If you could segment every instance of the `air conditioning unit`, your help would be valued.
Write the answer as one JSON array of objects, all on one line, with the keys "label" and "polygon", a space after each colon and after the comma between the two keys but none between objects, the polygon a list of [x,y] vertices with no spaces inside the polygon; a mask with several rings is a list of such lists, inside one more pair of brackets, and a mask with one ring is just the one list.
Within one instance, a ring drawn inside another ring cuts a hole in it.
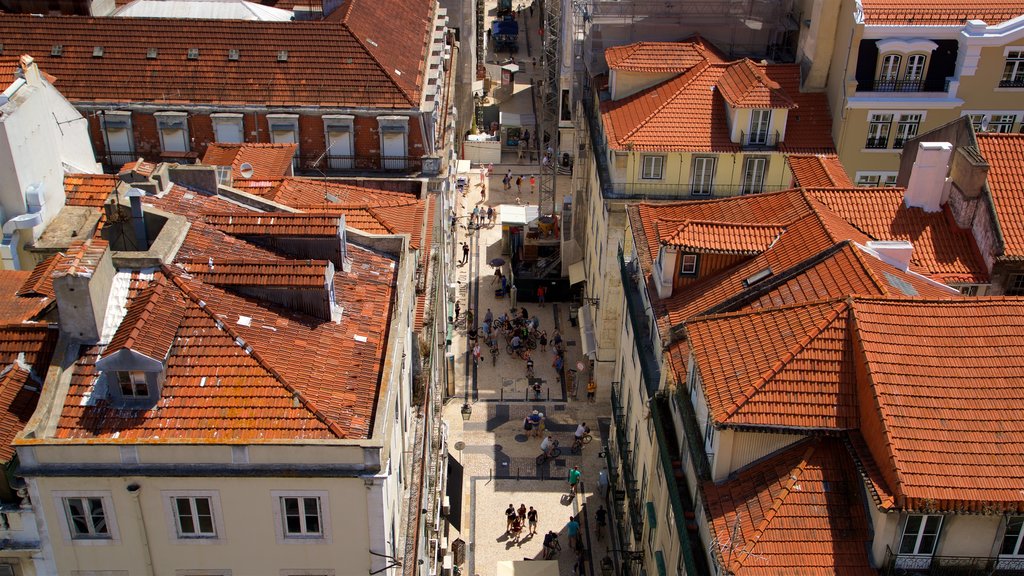
[{"label": "air conditioning unit", "polygon": [[443,498],[442,511],[441,509],[442,515],[447,517],[450,513],[450,499],[447,495]]}]

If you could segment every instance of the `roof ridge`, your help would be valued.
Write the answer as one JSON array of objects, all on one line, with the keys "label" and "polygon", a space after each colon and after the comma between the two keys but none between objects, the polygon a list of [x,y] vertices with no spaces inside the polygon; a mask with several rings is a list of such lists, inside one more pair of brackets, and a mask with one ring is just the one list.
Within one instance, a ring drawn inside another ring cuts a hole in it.
[{"label": "roof ridge", "polygon": [[[683,322],[688,325],[700,322],[705,322],[741,316],[751,316],[760,315],[783,311],[796,308],[806,308],[846,301],[846,297],[834,297],[832,298],[823,298],[811,301],[795,302],[769,307],[746,310],[726,312],[697,316]],[[1024,296],[1018,298],[1024,303]],[[936,300],[940,302],[943,300]]]},{"label": "roof ridge", "polygon": [[[771,508],[765,514],[754,530],[751,536],[752,548],[756,545],[773,520],[777,517],[779,511],[788,497],[794,490],[795,485],[807,468],[808,462],[819,446],[819,442],[814,441],[807,448],[802,455],[799,463],[790,470],[787,482],[773,499]],[[735,568],[741,568],[745,559],[751,556],[751,550],[744,550],[734,562]]]},{"label": "roof ridge", "polygon": [[[843,311],[850,309],[850,304],[841,298],[838,302],[834,301],[828,304],[836,307],[829,313],[798,341],[796,345],[790,350],[742,393],[738,401],[734,400],[732,408],[727,411],[723,420],[726,421],[738,413],[741,408],[759,392],[793,360],[801,353],[840,316]],[[813,307],[817,307],[827,305],[820,302]],[[768,310],[779,310],[774,308]]]},{"label": "roof ridge", "polygon": [[389,225],[387,218],[377,212],[377,208],[378,209],[382,207],[366,207],[366,211],[374,217],[378,222],[382,226],[392,234],[396,234],[394,226]]},{"label": "roof ridge", "polygon": [[[312,414],[325,425],[339,439],[345,438],[344,432],[337,423],[330,419],[318,408],[298,389],[292,385],[275,369],[267,363],[260,353],[250,345],[249,355],[265,370],[270,374]],[[208,308],[205,302],[195,294],[190,286],[174,270],[164,265],[165,270],[175,284],[187,298],[202,309],[206,315],[217,323],[230,336],[237,342],[247,342],[238,334],[225,322],[216,317]]]},{"label": "roof ridge", "polygon": [[674,100],[676,96],[696,80],[708,67],[712,65],[706,58],[701,64],[697,64],[688,70],[670,79],[630,96],[635,102],[637,96],[646,95],[660,88],[678,80],[682,82],[680,86],[667,98],[642,120],[629,132],[618,140],[622,142],[634,135],[642,128],[665,107]]}]

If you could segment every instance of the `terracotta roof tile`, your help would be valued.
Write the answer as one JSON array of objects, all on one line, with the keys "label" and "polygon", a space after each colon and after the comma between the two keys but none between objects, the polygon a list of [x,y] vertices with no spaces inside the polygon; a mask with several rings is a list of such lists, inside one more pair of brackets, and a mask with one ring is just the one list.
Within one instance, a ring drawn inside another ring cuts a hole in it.
[{"label": "terracotta roof tile", "polygon": [[849,189],[812,189],[807,192],[840,217],[851,223],[873,240],[899,240],[911,242],[914,246],[911,262],[915,268],[940,281],[947,282],[987,283],[990,276],[977,248],[970,230],[960,229],[946,212],[947,208],[942,211],[929,213],[919,208],[907,208],[903,201],[904,190],[900,188],[853,188]]},{"label": "terracotta roof tile", "polygon": [[[293,159],[298,145],[293,143],[247,143],[243,144],[211,143],[207,148],[201,164],[217,166],[232,166],[232,178],[239,180],[280,180],[291,173]],[[246,163],[250,164],[254,172],[250,178],[243,178],[239,168]]]},{"label": "terracotta roof tile", "polygon": [[716,253],[756,255],[769,248],[784,230],[784,226],[767,224],[741,224],[729,222],[697,221],[689,220],[680,225],[674,232],[663,229],[661,240],[662,245],[672,246],[683,250],[704,253]]},{"label": "terracotta roof tile", "polygon": [[24,427],[34,412],[37,405],[40,390],[54,352],[59,334],[58,330],[39,325],[35,326],[0,326],[0,462],[8,462],[15,456],[11,441]]},{"label": "terracotta roof tile", "polygon": [[[429,2],[421,0],[350,1],[346,20],[271,22],[131,18],[131,35],[123,34],[127,19],[112,17],[99,18],[8,14],[0,15],[0,31],[6,51],[36,55],[40,66],[60,79],[61,92],[71,101],[138,102],[283,106],[364,107],[399,109],[418,108],[423,83],[428,36],[433,30]],[[95,45],[105,46],[104,57],[96,58],[91,55]],[[50,56],[54,44],[63,45],[62,56]],[[190,47],[200,50],[197,60],[185,57]],[[228,60],[229,49],[239,50],[239,60]],[[157,58],[146,58],[150,48],[157,49]],[[287,61],[278,61],[278,53],[286,51]]]},{"label": "terracotta roof tile", "polygon": [[801,442],[743,470],[722,484],[705,483],[703,488],[708,507],[712,536],[720,545],[715,552],[727,571],[738,576],[774,576],[780,574],[841,574],[845,576],[870,576],[878,573],[870,565],[867,552],[872,540],[856,470],[842,445],[834,440],[823,439]]},{"label": "terracotta roof tile", "polygon": [[832,138],[832,118],[827,96],[824,92],[804,92],[800,90],[801,86],[800,70],[798,65],[779,64],[765,66],[764,71],[773,81],[777,82],[796,105],[796,109],[790,110],[787,116],[785,138],[778,146],[779,151],[789,154],[798,154],[835,155],[835,149]]},{"label": "terracotta roof tile", "polygon": [[[47,281],[38,277],[43,275],[45,268],[41,268],[42,264],[31,272],[27,271],[0,270],[0,324],[13,324],[32,321],[53,302],[52,287],[52,280]],[[49,289],[49,294],[38,292],[32,287],[26,290],[33,276],[38,278],[40,291]]]},{"label": "terracotta roof tile", "polygon": [[1001,512],[1024,512],[1024,497],[1020,489],[1024,457],[1024,392],[1020,384],[1024,363],[1019,344],[1024,337],[1024,298],[966,298],[952,301],[922,301],[859,299],[853,301],[854,337],[863,351],[867,380],[860,383],[862,434],[900,508]]},{"label": "terracotta roof tile", "polygon": [[71,206],[101,207],[114,191],[118,183],[117,179],[114,175],[104,174],[65,174],[64,183],[66,198],[65,204]]},{"label": "terracotta roof tile", "polygon": [[185,311],[185,303],[180,293],[169,286],[166,280],[161,277],[155,280],[132,300],[119,326],[101,357],[107,357],[123,349],[127,349],[162,362],[168,354]]},{"label": "terracotta roof tile", "polygon": [[857,427],[857,402],[852,350],[847,333],[848,308],[843,300],[705,317],[692,320],[686,326],[689,348],[700,368],[702,387],[714,420],[717,424],[770,426],[776,428],[819,429],[849,429]]},{"label": "terracotta roof tile", "polygon": [[975,135],[979,151],[990,166],[987,182],[1004,240],[1004,250],[1002,257],[1012,259],[1024,259],[1024,135],[1013,134],[980,133]]},{"label": "terracotta roof tile", "polygon": [[0,56],[0,85],[5,91],[17,78],[17,73],[21,70],[20,63],[20,57],[14,56]]},{"label": "terracotta roof tile", "polygon": [[796,108],[796,105],[781,87],[779,83],[767,77],[763,69],[748,59],[743,59],[739,61],[729,64],[721,74],[716,84],[726,102],[734,108],[757,108],[788,109]]},{"label": "terracotta roof tile", "polygon": [[910,0],[894,3],[883,0],[862,0],[864,22],[869,25],[927,25],[940,26],[965,24],[969,20],[980,19],[991,26],[1017,17],[1024,14],[1024,3],[1019,0],[973,0],[966,2],[954,2],[950,0]]},{"label": "terracotta roof tile", "polygon": [[134,173],[146,177],[151,176],[157,167],[156,163],[145,161],[141,159],[124,164],[118,172],[118,175],[129,173]]},{"label": "terracotta roof tile", "polygon": [[611,47],[605,50],[605,58],[609,69],[633,72],[656,73],[681,73],[706,60],[720,62],[726,60],[713,45],[706,43],[699,36],[689,40],[677,42],[639,42],[627,45]]},{"label": "terracotta roof tile", "polygon": [[836,155],[790,154],[786,156],[797,186],[811,188],[820,188],[837,187],[850,188],[854,185]]},{"label": "terracotta roof tile", "polygon": [[19,296],[42,296],[50,298],[54,298],[55,294],[53,286],[53,275],[54,271],[62,262],[67,257],[59,253],[48,258],[41,262],[33,269],[28,277],[16,293]]},{"label": "terracotta roof tile", "polygon": [[206,261],[190,261],[178,263],[191,276],[213,286],[258,286],[267,287],[324,288],[327,278],[327,272],[330,262],[323,260],[218,260],[210,259]]},{"label": "terracotta roof tile", "polygon": [[312,180],[304,178],[284,178],[267,198],[279,203],[291,206],[322,204],[326,202],[357,206],[369,206],[391,202],[408,202],[416,198],[409,194],[322,180]]},{"label": "terracotta roof tile", "polygon": [[278,236],[311,237],[338,236],[340,221],[339,216],[330,214],[284,213],[249,213],[232,214],[206,214],[202,221],[230,235],[237,236]]},{"label": "terracotta roof tile", "polygon": [[100,260],[109,247],[107,241],[100,238],[93,238],[85,241],[74,241],[68,249],[65,258],[59,260],[54,267],[53,277],[69,275],[82,276],[90,276],[95,270]]}]

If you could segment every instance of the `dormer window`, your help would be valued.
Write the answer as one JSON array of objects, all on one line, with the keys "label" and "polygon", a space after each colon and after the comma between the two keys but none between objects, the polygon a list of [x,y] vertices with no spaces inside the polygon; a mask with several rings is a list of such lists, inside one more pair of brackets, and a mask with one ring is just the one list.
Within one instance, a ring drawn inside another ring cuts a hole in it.
[{"label": "dormer window", "polygon": [[132,398],[137,399],[145,399],[149,397],[150,391],[145,372],[137,371],[122,371],[116,373],[122,397],[126,399]]},{"label": "dormer window", "polygon": [[749,130],[749,137],[746,144],[764,145],[769,143],[768,138],[771,115],[771,110],[767,109],[752,109]]},{"label": "dormer window", "polygon": [[698,274],[699,266],[699,256],[696,254],[681,254],[680,275],[683,276],[695,276]]},{"label": "dormer window", "polygon": [[880,81],[890,81],[894,82],[898,79],[901,62],[901,55],[890,54],[883,57],[878,76]]}]

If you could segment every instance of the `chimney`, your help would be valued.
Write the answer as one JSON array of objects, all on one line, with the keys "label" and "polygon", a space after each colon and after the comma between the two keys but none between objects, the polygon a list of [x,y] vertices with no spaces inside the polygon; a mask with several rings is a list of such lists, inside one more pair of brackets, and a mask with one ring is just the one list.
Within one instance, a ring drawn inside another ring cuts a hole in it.
[{"label": "chimney", "polygon": [[137,188],[131,187],[126,194],[130,203],[131,217],[136,249],[139,251],[145,251],[149,249],[148,238],[145,221],[141,200],[145,196],[145,192]]},{"label": "chimney", "polygon": [[107,241],[95,238],[85,242],[74,242],[68,250],[67,257],[53,271],[53,285],[58,308],[60,331],[76,341],[91,343],[100,341],[115,271]]},{"label": "chimney", "polygon": [[347,243],[346,222],[346,218],[344,214],[339,216],[338,235],[340,243],[340,264],[343,272],[347,273],[351,271],[351,261],[347,254]]},{"label": "chimney", "polygon": [[904,271],[908,270],[913,252],[913,244],[907,241],[868,241],[867,248],[878,255],[879,259]]},{"label": "chimney", "polygon": [[35,62],[33,57],[29,55],[22,55],[20,58],[20,66],[24,78],[29,85],[39,85],[41,78],[40,72],[38,66]]},{"label": "chimney", "polygon": [[981,195],[982,188],[986,182],[990,166],[976,147],[959,146],[951,159],[950,176],[952,184],[956,186],[966,198],[976,198]]},{"label": "chimney", "polygon": [[659,255],[658,261],[654,271],[654,277],[659,298],[666,298],[671,296],[673,287],[673,280],[678,254],[677,249],[662,245]]},{"label": "chimney", "polygon": [[951,143],[944,142],[921,142],[913,165],[905,192],[904,201],[908,207],[919,207],[928,212],[938,212],[947,199],[949,191],[949,181],[947,177],[953,148]]}]

